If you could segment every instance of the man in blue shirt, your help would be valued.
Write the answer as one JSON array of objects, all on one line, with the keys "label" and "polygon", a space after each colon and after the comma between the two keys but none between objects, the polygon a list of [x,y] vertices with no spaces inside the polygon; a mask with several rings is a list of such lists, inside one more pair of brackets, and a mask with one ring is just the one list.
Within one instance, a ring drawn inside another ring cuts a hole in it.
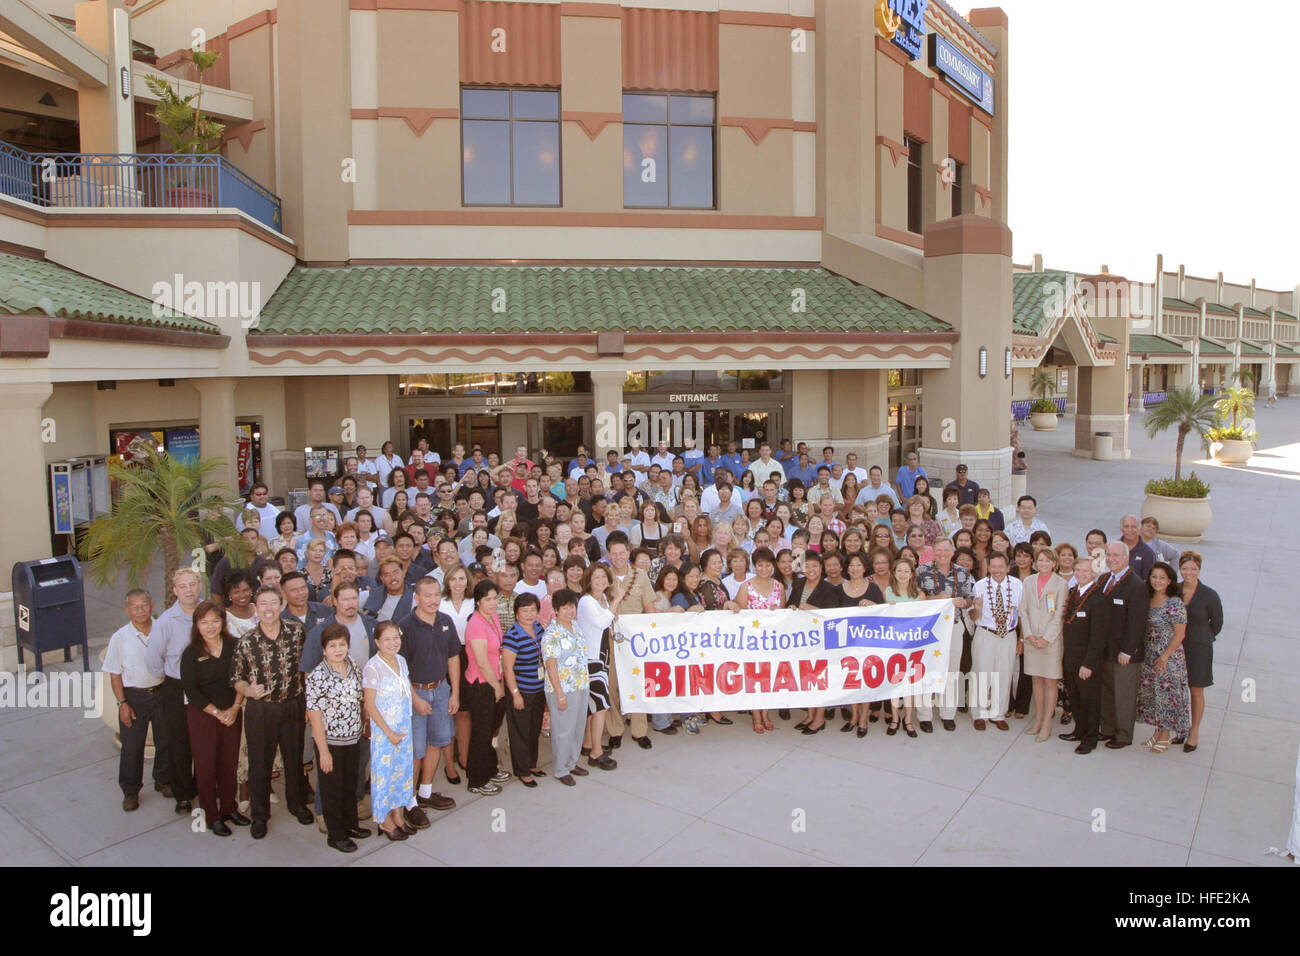
[{"label": "man in blue shirt", "polygon": [[729,470],[735,479],[739,481],[745,469],[743,461],[740,455],[737,451],[737,445],[735,441],[729,441],[727,444],[727,453],[720,458],[721,464]]},{"label": "man in blue shirt", "polygon": [[806,449],[805,447],[798,455],[795,465],[787,469],[787,479],[797,479],[804,485],[805,489],[811,488],[816,482],[817,470],[812,464]]},{"label": "man in blue shirt", "polygon": [[709,445],[707,455],[699,461],[699,468],[697,476],[701,488],[713,485],[715,481],[715,472],[718,467],[723,467],[719,453],[719,446],[715,443]]},{"label": "man in blue shirt", "polygon": [[917,452],[913,451],[907,453],[904,458],[904,464],[899,468],[896,478],[900,496],[904,500],[911,497],[914,493],[916,479],[921,476],[928,477],[924,469],[919,466],[919,456]]},{"label": "man in blue shirt", "polygon": [[607,462],[604,469],[607,474],[612,474],[621,472],[623,467],[619,459],[619,452],[615,450],[611,450],[607,452]]}]

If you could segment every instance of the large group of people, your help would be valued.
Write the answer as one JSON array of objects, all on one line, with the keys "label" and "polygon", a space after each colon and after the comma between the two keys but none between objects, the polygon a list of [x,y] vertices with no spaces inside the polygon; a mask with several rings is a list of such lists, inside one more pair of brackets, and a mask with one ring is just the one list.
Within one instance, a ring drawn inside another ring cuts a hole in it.
[{"label": "large group of people", "polygon": [[[168,581],[171,605],[155,619],[151,595],[134,589],[126,597],[127,623],[112,636],[105,661],[119,709],[123,810],[139,808],[146,729],[155,731],[154,786],[185,814],[200,806],[207,830],[224,838],[246,825],[255,839],[266,836],[279,776],[286,807],[301,825],[317,824],[335,850],[354,852],[371,816],[384,838],[400,841],[431,825],[428,812],[455,808],[451,787],[491,795],[513,778],[530,789],[548,775],[568,788],[594,770],[613,772],[626,734],[641,750],[654,747],[651,735],[700,734],[708,723],[733,724],[727,713],[668,715],[623,712],[612,631],[619,615],[775,608],[829,609],[951,597],[958,614],[950,669],[961,674],[944,698],[903,697],[839,708],[840,731],[866,737],[873,722],[911,738],[957,727],[958,714],[969,714],[973,731],[1009,731],[1018,718],[1039,743],[1051,739],[1054,722],[1079,754],[1131,745],[1137,721],[1155,728],[1144,746],[1157,755],[1176,745],[1195,751],[1223,613],[1218,594],[1201,580],[1202,557],[1160,541],[1157,519],[1125,515],[1114,538],[1095,528],[1078,545],[1054,540],[1029,494],[1003,512],[960,464],[949,481],[933,480],[912,451],[893,476],[825,446],[815,460],[806,443],[735,447],[610,451],[601,462],[581,447],[570,461],[519,447],[508,461],[456,443],[445,459],[421,439],[405,462],[387,441],[375,459],[359,446],[338,480],[311,479],[306,503],[291,511],[270,502],[265,484],[252,488],[232,554],[210,549],[208,575],[184,566]],[[792,728],[810,736],[831,727],[835,708],[810,708]],[[752,710],[746,715],[755,734],[774,733],[790,711]],[[550,737],[549,771],[539,758],[541,736]],[[508,740],[509,770],[498,758]]]}]

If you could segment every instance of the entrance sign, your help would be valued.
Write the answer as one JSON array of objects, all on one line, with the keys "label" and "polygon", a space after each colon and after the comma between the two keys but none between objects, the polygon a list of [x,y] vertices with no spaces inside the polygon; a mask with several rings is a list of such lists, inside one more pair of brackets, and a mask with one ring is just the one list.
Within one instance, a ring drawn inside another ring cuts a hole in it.
[{"label": "entrance sign", "polygon": [[955,694],[957,657],[951,651],[955,612],[950,598],[898,604],[819,611],[795,610],[637,614],[621,616],[614,625],[614,656],[625,713],[694,713],[710,711],[829,706],[880,700],[892,697],[942,694],[950,686]]}]

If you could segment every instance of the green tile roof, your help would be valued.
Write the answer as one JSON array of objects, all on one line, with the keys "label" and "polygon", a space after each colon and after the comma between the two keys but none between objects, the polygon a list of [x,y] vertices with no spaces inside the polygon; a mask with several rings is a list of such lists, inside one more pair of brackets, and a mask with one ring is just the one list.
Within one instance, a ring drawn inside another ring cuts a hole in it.
[{"label": "green tile roof", "polygon": [[1216,303],[1206,303],[1206,310],[1208,314],[1226,315],[1231,316],[1236,316],[1237,312],[1236,308]]},{"label": "green tile roof", "polygon": [[1107,344],[1117,344],[1118,340],[1114,337],[1103,333],[1098,332],[1097,334],[1100,341]]},{"label": "green tile roof", "polygon": [[1049,323],[1060,315],[1059,307],[1064,301],[1066,291],[1074,289],[1076,280],[1073,273],[1057,271],[1023,272],[1013,274],[1012,326],[1015,333],[1037,337]]},{"label": "green tile roof", "polygon": [[1191,354],[1178,343],[1170,339],[1155,335],[1143,334],[1130,335],[1129,354],[1181,355]]},{"label": "green tile roof", "polygon": [[[266,334],[443,333],[464,332],[509,334],[583,332],[611,330],[691,332],[769,331],[856,331],[927,332],[952,331],[949,324],[882,294],[821,269],[648,267],[374,266],[318,268],[295,267],[262,309],[258,332]],[[802,288],[807,311],[792,313],[793,294]],[[494,301],[505,307],[494,312]]]},{"label": "green tile roof", "polygon": [[1169,311],[1177,311],[1190,312],[1199,314],[1199,307],[1191,303],[1184,300],[1172,297],[1163,297],[1163,309]]},{"label": "green tile roof", "polygon": [[1268,354],[1266,350],[1243,340],[1241,343],[1241,353],[1244,355],[1255,355],[1264,356]]},{"label": "green tile roof", "polygon": [[1259,309],[1248,306],[1243,306],[1244,313],[1247,317],[1268,319],[1268,313]]},{"label": "green tile roof", "polygon": [[1276,348],[1277,355],[1296,355],[1300,354],[1293,348],[1278,344]]},{"label": "green tile roof", "polygon": [[219,334],[216,325],[185,315],[156,317],[150,300],[51,262],[0,252],[0,312],[11,314],[37,314],[60,318],[81,319],[107,323],[144,326]]},{"label": "green tile roof", "polygon": [[1298,318],[1296,316],[1279,309],[1276,312],[1276,317],[1282,319],[1294,321]]},{"label": "green tile roof", "polygon": [[1232,355],[1231,350],[1223,346],[1203,338],[1200,338],[1200,353],[1214,355]]}]

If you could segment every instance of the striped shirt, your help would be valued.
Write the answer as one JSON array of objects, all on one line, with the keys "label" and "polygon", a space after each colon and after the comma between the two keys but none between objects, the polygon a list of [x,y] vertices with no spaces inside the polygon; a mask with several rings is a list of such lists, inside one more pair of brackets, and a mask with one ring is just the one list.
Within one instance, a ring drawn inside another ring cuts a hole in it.
[{"label": "striped shirt", "polygon": [[514,666],[514,673],[517,686],[523,694],[541,693],[544,689],[540,648],[541,628],[535,621],[534,626],[535,635],[529,635],[520,624],[516,623],[505,633],[503,647],[512,650],[516,655]]}]

